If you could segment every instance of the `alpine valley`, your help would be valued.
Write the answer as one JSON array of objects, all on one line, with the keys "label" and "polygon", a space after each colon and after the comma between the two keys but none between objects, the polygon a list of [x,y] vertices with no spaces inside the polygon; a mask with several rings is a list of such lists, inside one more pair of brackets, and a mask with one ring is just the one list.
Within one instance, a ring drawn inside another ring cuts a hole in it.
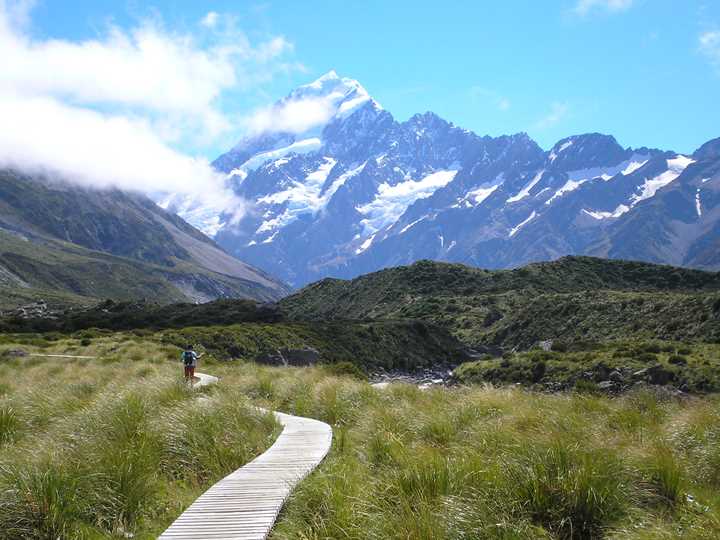
[{"label": "alpine valley", "polygon": [[690,155],[653,148],[624,148],[610,135],[592,133],[562,138],[547,152],[524,133],[497,137],[479,136],[428,112],[399,123],[356,81],[330,72],[312,83],[298,88],[273,106],[275,111],[310,99],[328,109],[326,121],[299,133],[267,131],[248,137],[213,162],[239,196],[253,207],[239,223],[176,195],[160,202],[208,234],[226,251],[297,287],[327,276],[350,278],[379,269],[429,259],[489,268],[507,268],[572,254],[647,261],[707,269],[720,269],[720,139],[710,141]]},{"label": "alpine valley", "polygon": [[144,195],[114,190],[87,189],[52,176],[23,174],[13,170],[0,170],[0,309],[15,308],[40,300],[39,305],[28,306],[31,310],[92,305],[103,299],[156,301],[161,303],[182,302],[205,302],[220,298],[249,298],[261,301],[275,300],[287,293],[289,288],[273,278],[227,254],[210,239],[175,215],[163,210]]}]

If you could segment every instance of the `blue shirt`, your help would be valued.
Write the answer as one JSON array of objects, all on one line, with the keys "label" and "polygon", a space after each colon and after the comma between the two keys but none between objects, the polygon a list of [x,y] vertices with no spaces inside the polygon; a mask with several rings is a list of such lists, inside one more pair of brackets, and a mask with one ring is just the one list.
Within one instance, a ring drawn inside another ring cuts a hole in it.
[{"label": "blue shirt", "polygon": [[[184,365],[192,367],[196,367],[197,363],[198,355],[193,351],[183,351],[181,354],[181,360],[183,361]],[[192,360],[190,363],[186,362],[185,357],[186,359],[186,355],[190,355],[192,356]]]}]

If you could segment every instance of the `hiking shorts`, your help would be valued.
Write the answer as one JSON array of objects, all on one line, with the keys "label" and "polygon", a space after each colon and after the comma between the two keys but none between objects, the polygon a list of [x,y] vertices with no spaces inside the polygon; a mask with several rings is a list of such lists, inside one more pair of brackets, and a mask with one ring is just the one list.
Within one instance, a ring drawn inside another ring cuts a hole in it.
[{"label": "hiking shorts", "polygon": [[195,366],[191,366],[185,365],[184,368],[184,373],[186,378],[193,378],[194,376]]}]

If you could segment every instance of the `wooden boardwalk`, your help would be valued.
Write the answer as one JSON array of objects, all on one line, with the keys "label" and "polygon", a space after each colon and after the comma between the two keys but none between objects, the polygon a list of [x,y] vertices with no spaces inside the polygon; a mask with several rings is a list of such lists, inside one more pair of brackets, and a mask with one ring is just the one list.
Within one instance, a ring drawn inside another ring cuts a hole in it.
[{"label": "wooden boardwalk", "polygon": [[[202,540],[207,539],[264,540],[268,535],[285,501],[296,484],[314,469],[323,459],[331,447],[332,431],[329,425],[316,420],[275,412],[275,416],[285,428],[273,445],[264,453],[218,482],[196,500],[159,538],[166,540]],[[212,383],[205,374],[198,374],[198,386]]]}]

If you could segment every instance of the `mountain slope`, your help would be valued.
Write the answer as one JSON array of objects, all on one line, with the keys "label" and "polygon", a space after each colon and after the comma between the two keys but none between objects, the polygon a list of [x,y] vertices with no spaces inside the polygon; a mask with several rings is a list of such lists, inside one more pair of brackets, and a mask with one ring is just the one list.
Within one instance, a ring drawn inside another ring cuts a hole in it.
[{"label": "mountain slope", "polygon": [[266,131],[248,137],[214,162],[240,197],[250,202],[251,209],[239,223],[182,201],[167,205],[212,235],[229,252],[298,286],[329,276],[348,278],[383,268],[426,259],[465,263],[488,268],[508,268],[570,254],[584,254],[662,262],[711,269],[720,268],[717,251],[720,222],[718,203],[720,157],[712,141],[691,156],[649,148],[623,148],[612,136],[593,133],[564,138],[546,152],[525,134],[485,138],[454,125],[429,112],[400,122],[378,104],[357,81],[331,73],[295,90],[274,106],[277,110],[312,99],[331,112],[324,122],[302,132]]},{"label": "mountain slope", "polygon": [[148,298],[164,302],[177,301],[201,301],[229,297],[246,297],[262,300],[275,300],[286,292],[285,286],[265,273],[231,257],[205,236],[178,217],[162,209],[145,197],[116,190],[101,191],[83,188],[51,178],[37,178],[6,170],[0,174],[0,283],[17,301],[50,294],[60,297],[76,296],[75,301],[89,298]]},{"label": "mountain slope", "polygon": [[421,319],[446,327],[464,342],[473,346],[528,347],[544,339],[599,340],[629,337],[720,340],[720,274],[680,268],[625,261],[615,261],[585,257],[565,257],[555,262],[532,264],[519,269],[491,271],[454,264],[421,261],[410,266],[387,269],[351,280],[327,279],[309,286],[281,301],[281,307],[290,318],[315,320],[336,319]]}]

